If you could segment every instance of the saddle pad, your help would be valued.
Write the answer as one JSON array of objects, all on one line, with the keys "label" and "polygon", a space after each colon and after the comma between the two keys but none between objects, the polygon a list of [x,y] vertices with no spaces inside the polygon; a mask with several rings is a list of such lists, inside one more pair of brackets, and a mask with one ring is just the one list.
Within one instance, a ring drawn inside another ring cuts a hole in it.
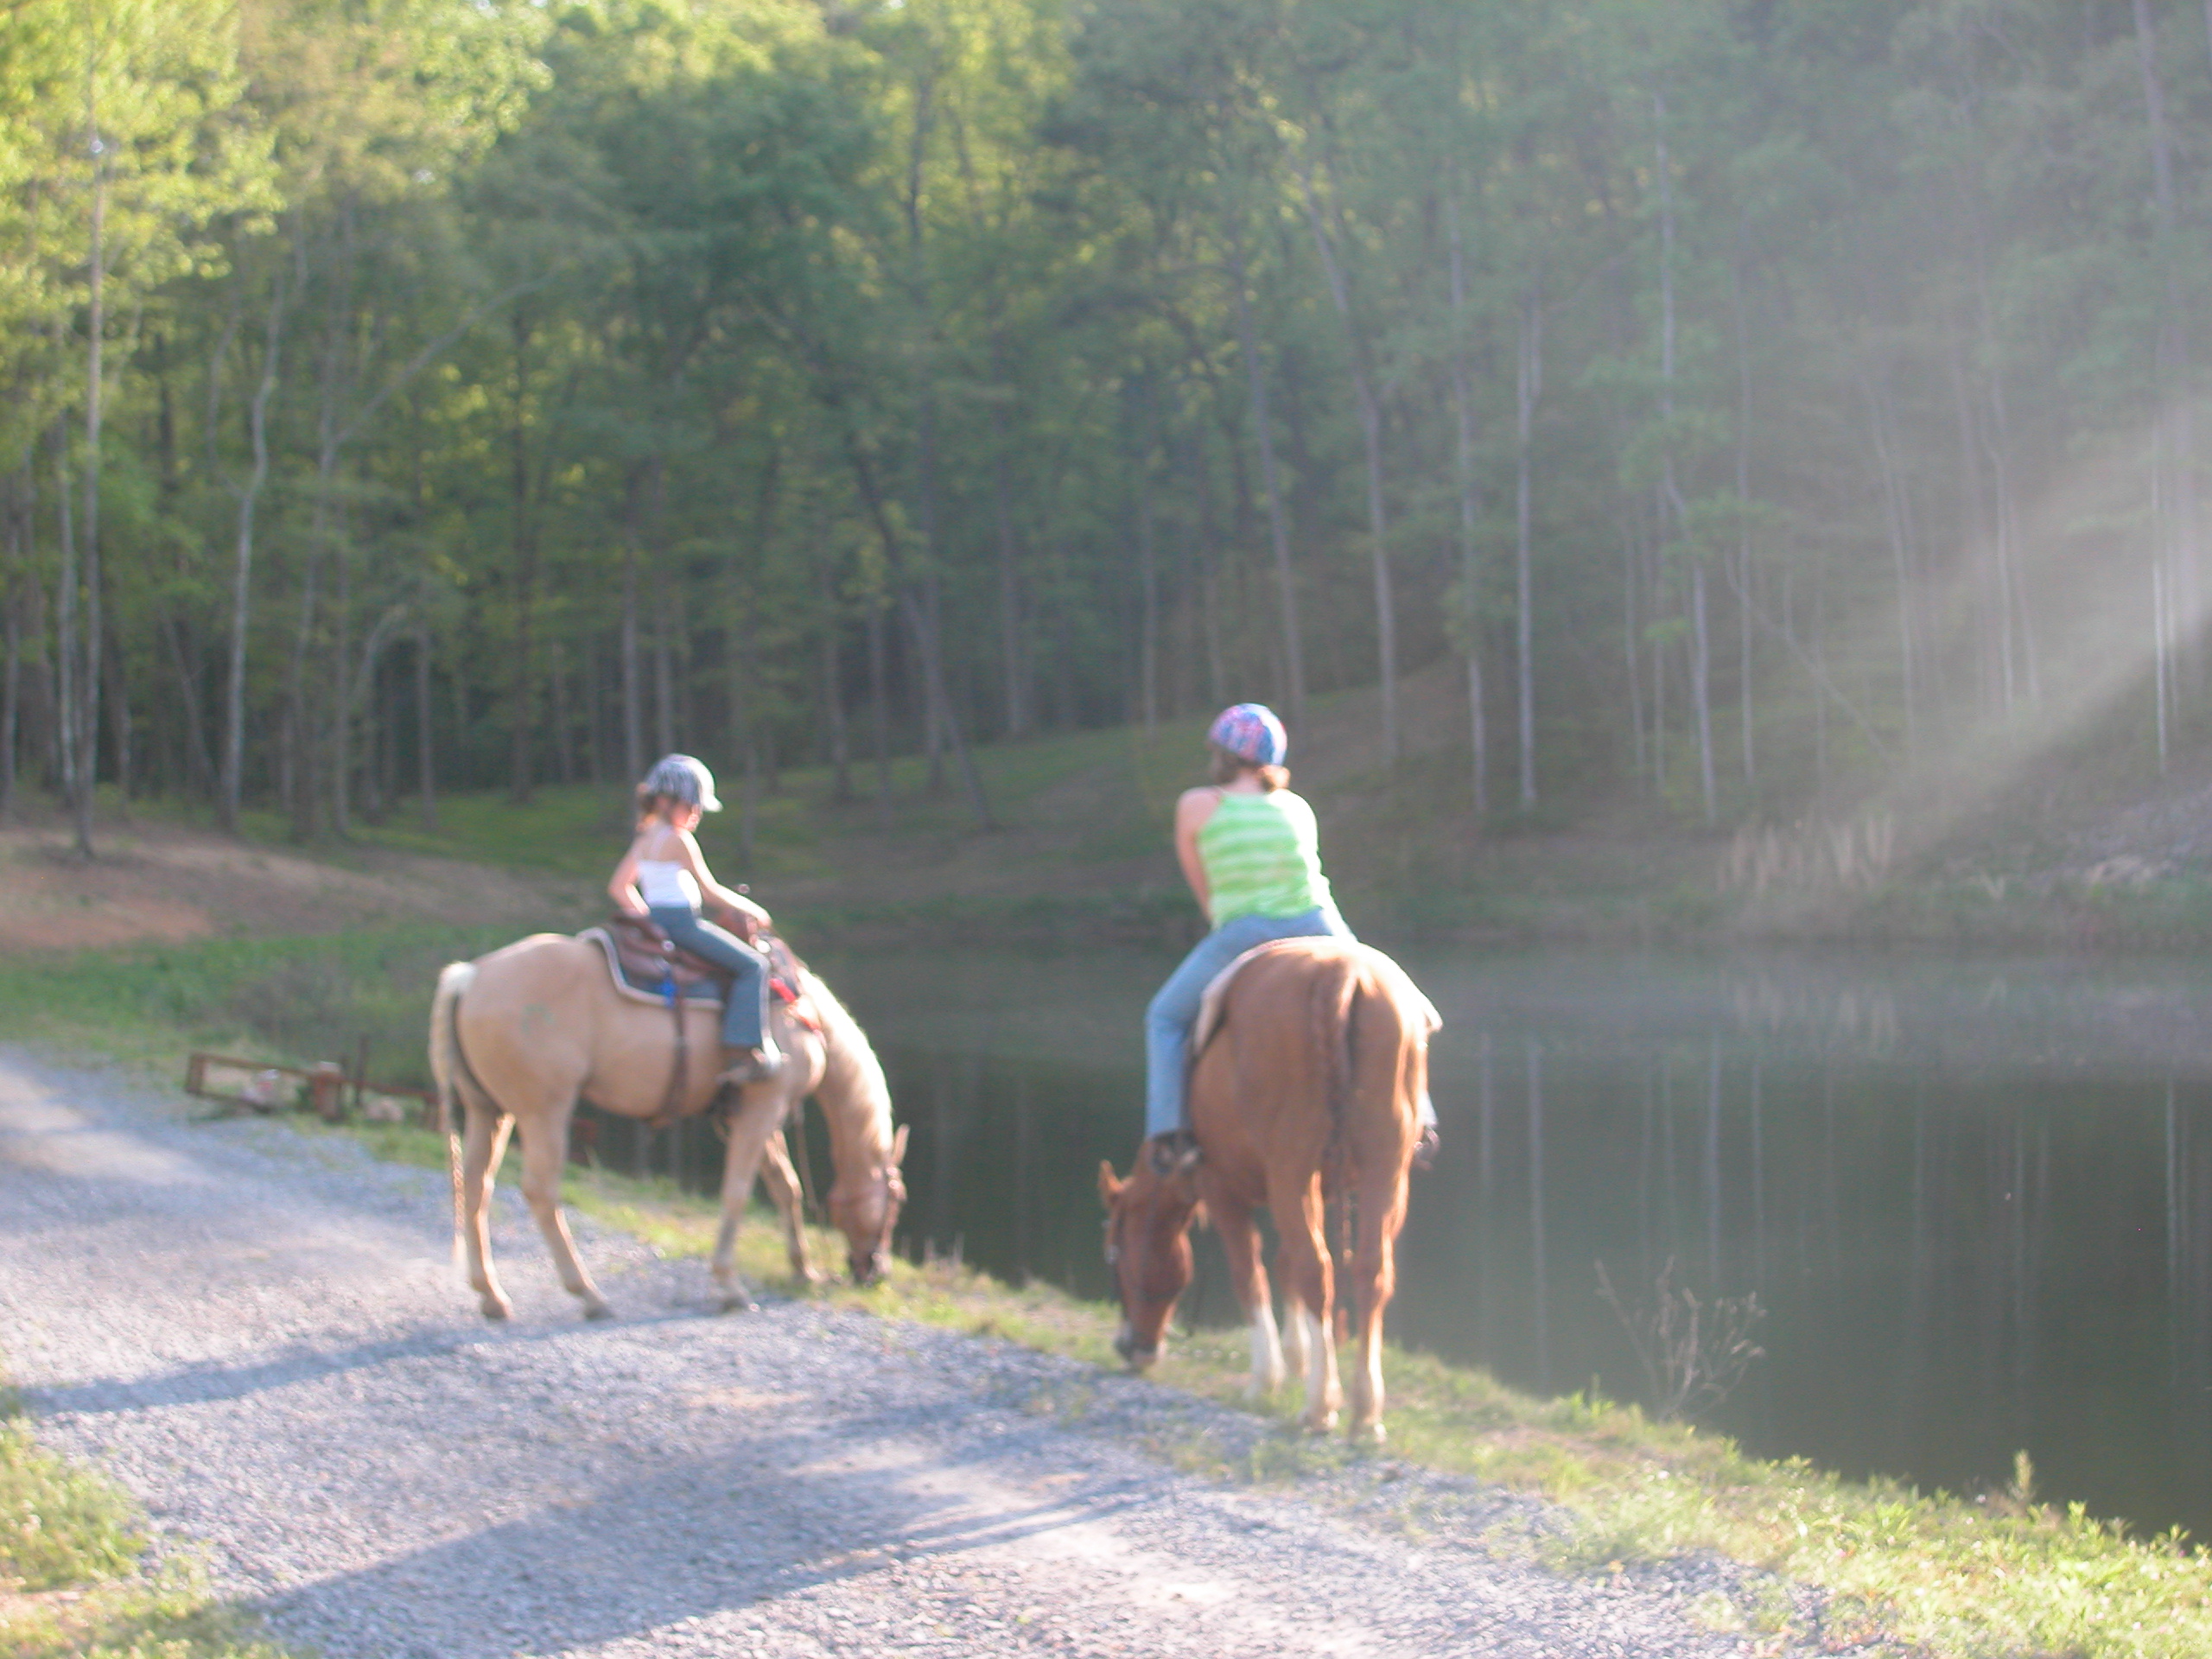
[{"label": "saddle pad", "polygon": [[[1199,1011],[1193,1026],[1188,1052],[1194,1063],[1220,1025],[1223,1007],[1230,986],[1243,968],[1255,958],[1289,945],[1304,943],[1302,937],[1267,942],[1245,951],[1232,961],[1211,981],[1203,994]],[[1440,1015],[1426,995],[1413,988],[1425,1013],[1427,1033],[1433,1035],[1443,1025]],[[1411,987],[1411,980],[1390,958],[1382,957]],[[1367,946],[1361,947],[1378,956],[1383,954]]]},{"label": "saddle pad", "polygon": [[[593,926],[574,936],[580,941],[598,945],[605,958],[616,992],[632,1000],[665,1007],[668,1000],[664,981],[642,984],[626,976],[617,945],[605,927]],[[678,982],[678,995],[683,1001],[704,1007],[720,1008],[723,1001],[713,985]]]}]

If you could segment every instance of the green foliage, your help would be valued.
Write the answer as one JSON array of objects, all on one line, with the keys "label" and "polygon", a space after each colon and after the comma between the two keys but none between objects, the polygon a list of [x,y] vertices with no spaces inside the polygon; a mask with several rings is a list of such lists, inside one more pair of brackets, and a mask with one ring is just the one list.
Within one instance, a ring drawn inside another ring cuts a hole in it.
[{"label": "green foliage", "polygon": [[0,1648],[20,1659],[283,1659],[276,1649],[251,1639],[235,1614],[209,1599],[195,1570],[180,1560],[149,1573],[143,1518],[125,1494],[105,1478],[41,1446],[11,1401],[0,1424]]}]

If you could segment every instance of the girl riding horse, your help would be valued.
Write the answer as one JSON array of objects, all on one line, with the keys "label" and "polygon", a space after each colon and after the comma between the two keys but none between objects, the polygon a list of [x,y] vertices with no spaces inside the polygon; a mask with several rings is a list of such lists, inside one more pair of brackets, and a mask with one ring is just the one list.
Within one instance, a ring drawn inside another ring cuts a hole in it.
[{"label": "girl riding horse", "polygon": [[768,965],[762,952],[701,916],[703,900],[709,897],[761,930],[768,926],[769,914],[745,895],[715,881],[693,835],[704,812],[721,810],[711,774],[702,762],[685,754],[669,754],[656,763],[637,790],[639,821],[636,836],[610,879],[608,892],[624,914],[650,919],[678,947],[730,970],[734,976],[724,1010],[722,1039],[726,1049],[736,1052],[727,1078],[738,1084],[774,1076],[784,1058],[766,1030]]},{"label": "girl riding horse", "polygon": [[[1286,734],[1280,719],[1263,704],[1241,703],[1222,711],[1208,731],[1211,784],[1185,791],[1176,805],[1173,839],[1181,869],[1212,927],[1154,997],[1147,1011],[1146,1154],[1164,1171],[1195,1148],[1186,1115],[1189,1038],[1208,984],[1243,953],[1273,940],[1328,935],[1352,941],[1320,866],[1316,817],[1308,803],[1288,789]],[[1421,1103],[1422,1162],[1436,1146],[1434,1112],[1424,1091]]]}]

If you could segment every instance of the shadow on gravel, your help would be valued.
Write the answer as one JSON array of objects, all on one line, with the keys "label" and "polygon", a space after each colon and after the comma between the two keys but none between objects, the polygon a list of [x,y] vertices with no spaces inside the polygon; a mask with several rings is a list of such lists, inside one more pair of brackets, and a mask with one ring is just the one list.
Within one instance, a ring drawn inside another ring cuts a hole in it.
[{"label": "shadow on gravel", "polygon": [[[941,1410],[841,1419],[823,1428],[778,1432],[517,1522],[500,1524],[257,1604],[278,1628],[345,1653],[365,1629],[377,1629],[384,1653],[464,1659],[513,1654],[520,1639],[535,1653],[586,1648],[799,1595],[812,1587],[864,1578],[901,1563],[1014,1547],[1058,1534],[1044,1553],[1063,1559],[1115,1553],[1115,1546],[1070,1536],[1154,1501],[1173,1477],[1141,1480],[1103,1477],[1031,1497],[998,1472],[969,1472],[970,1466],[1002,1464],[1052,1430],[997,1432],[984,1444],[930,1445],[948,1426]],[[886,1618],[918,1612],[906,1590],[887,1584]],[[1096,1589],[1110,1598],[1119,1575],[1106,1573]],[[861,1467],[824,1470],[828,1459]]]},{"label": "shadow on gravel", "polygon": [[594,1333],[611,1338],[642,1326],[713,1322],[726,1316],[703,1310],[674,1310],[626,1317],[617,1324],[591,1325],[519,1323],[503,1328],[488,1325],[443,1325],[413,1335],[334,1349],[299,1348],[250,1364],[187,1367],[156,1376],[129,1379],[92,1379],[66,1387],[22,1389],[22,1397],[37,1415],[85,1414],[238,1400],[266,1390],[381,1366],[388,1362],[556,1340],[588,1340]]}]

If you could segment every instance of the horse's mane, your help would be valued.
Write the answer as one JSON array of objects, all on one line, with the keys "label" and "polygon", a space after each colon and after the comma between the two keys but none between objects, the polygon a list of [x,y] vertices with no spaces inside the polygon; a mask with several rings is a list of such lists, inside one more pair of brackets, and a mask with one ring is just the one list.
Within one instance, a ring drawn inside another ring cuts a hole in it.
[{"label": "horse's mane", "polygon": [[800,966],[805,999],[820,1022],[824,1051],[824,1074],[815,1094],[835,1141],[860,1136],[870,1157],[879,1162],[889,1156],[893,1134],[890,1091],[881,1065],[857,1020],[810,968]]}]

